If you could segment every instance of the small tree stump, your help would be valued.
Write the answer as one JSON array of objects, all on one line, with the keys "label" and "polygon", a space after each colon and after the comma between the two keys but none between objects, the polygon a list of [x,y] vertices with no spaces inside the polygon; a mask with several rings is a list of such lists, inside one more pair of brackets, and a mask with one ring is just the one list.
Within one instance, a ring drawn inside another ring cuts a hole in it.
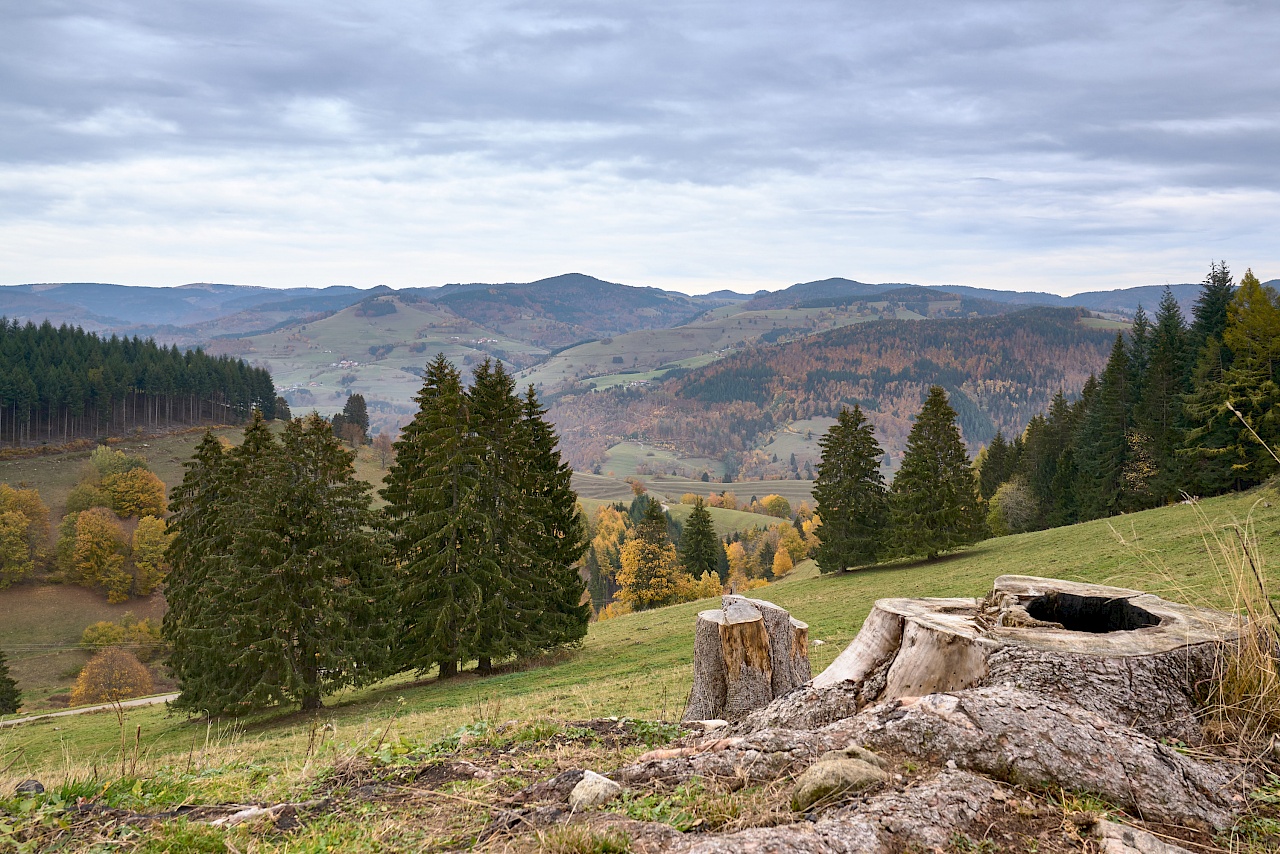
[{"label": "small tree stump", "polygon": [[1233,615],[1176,603],[1134,590],[1023,576],[1001,576],[985,599],[887,599],[878,601],[855,640],[812,684],[816,690],[845,685],[855,689],[859,706],[879,701],[985,686],[1008,685],[1067,701],[1155,737],[1173,737],[1195,745],[1203,739],[1195,713],[1200,695],[1228,645],[1238,638],[1238,622]]},{"label": "small tree stump", "polygon": [[684,716],[685,721],[713,719],[738,720],[752,710],[763,706],[809,680],[811,674],[807,652],[808,626],[793,619],[787,611],[768,602],[731,595],[723,597],[721,609],[699,612],[695,626],[694,653],[694,682]]}]

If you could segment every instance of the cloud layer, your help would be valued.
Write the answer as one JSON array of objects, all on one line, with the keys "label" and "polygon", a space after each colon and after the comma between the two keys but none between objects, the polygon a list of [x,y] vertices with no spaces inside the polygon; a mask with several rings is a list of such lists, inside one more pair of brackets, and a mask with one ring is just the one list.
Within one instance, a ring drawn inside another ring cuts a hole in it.
[{"label": "cloud layer", "polygon": [[268,284],[428,285],[461,280],[526,280],[568,271],[691,291],[775,287],[828,276],[1070,291],[1199,279],[1211,258],[1254,267],[1265,279],[1280,274],[1280,159],[1274,155],[1280,122],[1280,71],[1269,57],[1280,34],[1280,8],[1269,2],[820,2],[497,2],[228,2],[195,4],[52,0],[6,11],[0,34],[0,282],[91,280],[164,285],[196,280]]}]

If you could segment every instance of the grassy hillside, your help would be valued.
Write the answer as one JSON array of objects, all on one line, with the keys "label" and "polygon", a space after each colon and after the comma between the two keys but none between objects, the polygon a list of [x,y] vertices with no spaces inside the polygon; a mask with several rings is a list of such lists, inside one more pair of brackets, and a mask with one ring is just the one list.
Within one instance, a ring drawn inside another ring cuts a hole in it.
[{"label": "grassy hillside", "polygon": [[[1034,574],[1135,587],[1180,600],[1222,607],[1230,606],[1231,594],[1204,548],[1206,528],[1251,516],[1265,553],[1274,550],[1280,531],[1280,513],[1273,492],[1206,500],[1199,508],[1181,505],[1054,530],[989,540],[967,551],[935,560],[884,566],[833,577],[814,577],[807,571],[756,592],[811,624],[811,638],[825,642],[811,650],[815,671],[824,668],[854,636],[874,601],[885,596],[978,596],[988,589],[993,578],[1005,573]],[[610,715],[678,719],[690,684],[693,617],[706,601],[631,615],[593,625],[582,648],[541,666],[481,679],[469,675],[446,684],[403,677],[383,685],[333,697],[319,719],[332,724],[335,733],[326,750],[329,759],[386,728],[385,741],[422,744],[477,720],[576,718]],[[266,714],[235,723],[190,723],[153,708],[127,711],[126,729],[142,726],[142,751],[147,769],[186,761],[187,753],[210,737],[225,768],[200,786],[216,787],[222,797],[248,796],[253,780],[288,789],[305,759],[312,720],[295,714]],[[90,764],[111,762],[121,735],[113,715],[94,714],[0,731],[0,757],[23,751],[12,769],[0,778],[0,788],[32,775],[52,779],[85,774]]]}]

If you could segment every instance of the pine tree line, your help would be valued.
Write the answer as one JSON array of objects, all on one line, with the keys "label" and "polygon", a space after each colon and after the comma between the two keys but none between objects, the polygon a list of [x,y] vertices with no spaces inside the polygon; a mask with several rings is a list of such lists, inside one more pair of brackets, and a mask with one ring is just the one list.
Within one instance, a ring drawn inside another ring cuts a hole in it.
[{"label": "pine tree line", "polygon": [[520,398],[502,364],[486,361],[477,369],[470,390],[442,354],[429,365],[418,398],[419,412],[402,433],[382,494],[387,506],[374,513],[368,487],[354,477],[353,453],[344,449],[329,423],[315,415],[289,422],[278,440],[256,413],[241,445],[227,450],[207,434],[173,494],[165,634],[174,649],[169,660],[182,688],[178,706],[222,714],[286,701],[317,709],[324,694],[398,672],[437,669],[444,679],[472,660],[486,673],[496,664],[581,640],[591,613],[576,566],[587,545],[567,467],[560,459],[556,438],[533,391]]},{"label": "pine tree line", "polygon": [[978,458],[980,491],[992,503],[991,524],[996,533],[1051,527],[1164,505],[1188,495],[1210,496],[1257,486],[1273,475],[1279,467],[1267,447],[1280,448],[1280,296],[1247,271],[1236,287],[1226,263],[1212,264],[1189,324],[1167,289],[1152,322],[1140,308],[1128,333],[1116,335],[1104,372],[1086,382],[1078,400],[1071,401],[1059,390],[1046,413],[1034,417],[1022,434],[1009,441],[1000,433]]},{"label": "pine tree line", "polygon": [[149,339],[105,337],[67,326],[55,327],[47,321],[38,326],[0,318],[0,442],[16,444],[100,436],[140,428],[164,428],[179,424],[243,421],[256,406],[269,418],[273,417],[276,398],[270,374],[235,358],[209,356],[199,349],[182,352],[176,346],[162,347]]}]

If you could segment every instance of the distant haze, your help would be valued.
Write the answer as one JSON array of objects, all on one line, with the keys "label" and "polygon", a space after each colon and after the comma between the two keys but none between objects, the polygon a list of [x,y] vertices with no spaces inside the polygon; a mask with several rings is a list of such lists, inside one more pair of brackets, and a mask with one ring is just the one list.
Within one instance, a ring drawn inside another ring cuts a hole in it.
[{"label": "distant haze", "polygon": [[200,281],[283,287],[432,287],[451,282],[526,282],[576,269],[614,281],[699,294],[724,289],[746,294],[834,277],[1068,294],[1199,280],[1217,258],[1270,280],[1280,274],[1279,66],[1271,57],[1280,38],[1280,4],[1258,0],[1033,3],[993,0],[874,3],[837,0],[610,3],[579,0],[475,0],[461,4],[279,0],[162,4],[121,0],[111,3],[10,3],[0,30],[0,283],[108,281],[160,287]]}]

